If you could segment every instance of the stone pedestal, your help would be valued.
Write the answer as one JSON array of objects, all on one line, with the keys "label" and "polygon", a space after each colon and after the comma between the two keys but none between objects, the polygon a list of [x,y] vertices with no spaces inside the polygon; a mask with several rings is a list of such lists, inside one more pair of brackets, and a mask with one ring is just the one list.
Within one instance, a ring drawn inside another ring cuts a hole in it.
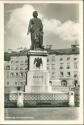
[{"label": "stone pedestal", "polygon": [[29,70],[27,76],[27,84],[25,88],[25,91],[28,93],[46,93],[50,92],[49,81],[49,74],[47,70],[47,51],[35,50],[31,50],[28,52],[29,66],[28,65]]},{"label": "stone pedestal", "polygon": [[74,91],[70,91],[69,94],[69,106],[75,106],[74,99]]},{"label": "stone pedestal", "polygon": [[17,107],[24,107],[23,98],[23,92],[22,91],[18,91],[17,102]]}]

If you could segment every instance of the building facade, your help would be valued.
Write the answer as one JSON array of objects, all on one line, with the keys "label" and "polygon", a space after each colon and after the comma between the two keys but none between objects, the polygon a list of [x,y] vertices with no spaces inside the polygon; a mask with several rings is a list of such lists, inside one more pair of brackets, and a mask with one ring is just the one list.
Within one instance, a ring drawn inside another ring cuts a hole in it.
[{"label": "building facade", "polygon": [[55,91],[59,89],[58,87],[64,87],[65,90],[68,86],[68,88],[72,88],[76,86],[79,86],[80,83],[79,82],[80,77],[79,70],[79,48],[77,46],[73,45],[72,44],[71,48],[67,49],[54,50],[54,51],[49,50],[49,55],[47,59],[47,68],[49,72],[50,83],[52,86],[54,92],[55,89]]},{"label": "building facade", "polygon": [[[61,88],[61,90],[63,90],[71,88],[80,84],[79,81],[80,74],[79,73],[79,51],[78,47],[74,46],[72,46],[72,47],[68,49],[52,50],[48,50],[47,63],[47,69],[49,73],[49,82],[52,87],[52,91],[54,92]],[[9,92],[18,90],[19,89],[25,91],[25,86],[27,83],[27,79],[28,65],[28,61],[27,52],[25,55],[23,52],[23,54],[12,56],[11,57],[9,61],[5,61],[5,68],[4,72],[5,80],[5,92]]]},{"label": "building facade", "polygon": [[23,55],[21,56],[12,56],[10,60],[11,61],[5,61],[5,68],[4,75],[5,79],[4,77],[5,84],[5,88],[6,92],[17,91],[19,88],[24,91],[26,82],[27,81],[26,78],[28,66],[28,60],[27,56]]}]

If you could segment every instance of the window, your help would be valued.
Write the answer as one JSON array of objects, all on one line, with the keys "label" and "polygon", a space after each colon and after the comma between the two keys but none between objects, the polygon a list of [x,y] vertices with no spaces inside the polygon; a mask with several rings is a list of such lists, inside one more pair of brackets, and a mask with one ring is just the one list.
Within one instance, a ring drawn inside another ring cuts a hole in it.
[{"label": "window", "polygon": [[13,62],[13,60],[11,60],[11,65]]},{"label": "window", "polygon": [[53,74],[52,76],[53,80],[55,77]]},{"label": "window", "polygon": [[20,68],[20,70],[23,70],[23,68]]},{"label": "window", "polygon": [[76,87],[78,83],[78,81],[76,80],[74,80],[74,86]]},{"label": "window", "polygon": [[52,64],[51,67],[54,71],[55,68],[55,64]]},{"label": "window", "polygon": [[77,60],[76,56],[74,59],[75,60]]},{"label": "window", "polygon": [[60,67],[58,68],[63,69],[63,63],[60,63]]},{"label": "window", "polygon": [[52,85],[52,81],[49,81],[50,85]]},{"label": "window", "polygon": [[59,64],[63,66],[63,63],[61,63]]},{"label": "window", "polygon": [[77,74],[74,74],[75,79],[77,76]]},{"label": "window", "polygon": [[15,62],[18,63],[18,61]]},{"label": "window", "polygon": [[24,77],[26,77],[27,73],[24,73]]},{"label": "window", "polygon": [[52,78],[55,78],[55,72],[52,72]]},{"label": "window", "polygon": [[70,66],[67,66],[67,69],[70,69]]},{"label": "window", "polygon": [[24,64],[24,61],[21,61],[21,64]]},{"label": "window", "polygon": [[15,67],[11,66],[11,70],[14,70],[14,68]]},{"label": "window", "polygon": [[12,76],[14,76],[14,73],[9,74]]},{"label": "window", "polygon": [[74,64],[74,68],[77,69],[78,68],[77,63],[76,61]]},{"label": "window", "polygon": [[25,60],[25,63],[28,63],[28,60]]},{"label": "window", "polygon": [[52,61],[55,61],[55,56],[52,56]]},{"label": "window", "polygon": [[6,66],[6,70],[10,70],[10,66]]},{"label": "window", "polygon": [[67,57],[67,61],[71,60],[70,59],[70,57]]},{"label": "window", "polygon": [[9,82],[7,80],[7,85],[9,85]]},{"label": "window", "polygon": [[52,64],[52,66],[55,66],[55,64]]},{"label": "window", "polygon": [[52,76],[53,75],[56,73],[52,72]]},{"label": "window", "polygon": [[17,66],[15,70],[18,70],[18,68]]},{"label": "window", "polygon": [[8,74],[10,73],[7,73],[7,77],[8,79],[10,75]]},{"label": "window", "polygon": [[53,71],[55,68],[55,66],[52,66]]},{"label": "window", "polygon": [[60,69],[63,69],[62,65],[61,67],[60,65]]},{"label": "window", "polygon": [[20,91],[20,86],[19,87],[18,85],[17,90]]},{"label": "window", "polygon": [[78,72],[76,70],[74,73],[74,78],[77,78],[78,74]]},{"label": "window", "polygon": [[60,58],[60,61],[64,60],[62,59],[64,58]]},{"label": "window", "polygon": [[23,82],[20,82],[21,85],[23,85]]},{"label": "window", "polygon": [[47,66],[47,70],[49,70],[49,66]]},{"label": "window", "polygon": [[27,70],[28,70],[28,66],[27,68],[24,69]]},{"label": "window", "polygon": [[67,72],[67,76],[70,76],[70,72]]},{"label": "window", "polygon": [[61,86],[64,87],[68,86],[67,85],[67,81],[66,80],[62,80],[61,82]]},{"label": "window", "polygon": [[60,76],[63,76],[65,74],[62,72],[60,72]]},{"label": "window", "polygon": [[23,77],[23,73],[21,73],[21,77]]},{"label": "window", "polygon": [[24,65],[24,63],[19,64],[22,65]]},{"label": "window", "polygon": [[67,63],[67,67],[65,68],[70,69],[70,63]]},{"label": "window", "polygon": [[16,77],[18,77],[18,73],[16,73]]},{"label": "window", "polygon": [[47,62],[49,62],[49,59],[47,57]]},{"label": "window", "polygon": [[17,82],[15,82],[15,85],[17,85]]}]

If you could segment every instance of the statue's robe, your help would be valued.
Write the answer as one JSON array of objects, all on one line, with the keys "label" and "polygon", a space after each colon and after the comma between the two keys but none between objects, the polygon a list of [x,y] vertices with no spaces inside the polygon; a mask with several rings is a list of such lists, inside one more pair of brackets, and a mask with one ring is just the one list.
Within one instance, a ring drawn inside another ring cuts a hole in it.
[{"label": "statue's robe", "polygon": [[[37,48],[37,47],[41,48],[43,43],[43,26],[42,21],[38,18],[32,18],[29,23],[28,32],[32,33],[31,34],[31,49]],[[36,42],[37,42],[37,43],[36,44]]]}]

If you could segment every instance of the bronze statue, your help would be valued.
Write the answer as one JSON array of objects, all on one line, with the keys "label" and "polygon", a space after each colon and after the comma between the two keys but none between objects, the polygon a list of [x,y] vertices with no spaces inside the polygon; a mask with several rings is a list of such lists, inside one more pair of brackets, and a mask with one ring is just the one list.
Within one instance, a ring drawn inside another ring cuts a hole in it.
[{"label": "bronze statue", "polygon": [[37,48],[43,48],[43,26],[42,22],[40,18],[38,18],[38,14],[37,11],[34,11],[33,13],[33,17],[34,18],[30,19],[28,30],[27,35],[30,33],[31,33],[31,49],[33,50]]}]

